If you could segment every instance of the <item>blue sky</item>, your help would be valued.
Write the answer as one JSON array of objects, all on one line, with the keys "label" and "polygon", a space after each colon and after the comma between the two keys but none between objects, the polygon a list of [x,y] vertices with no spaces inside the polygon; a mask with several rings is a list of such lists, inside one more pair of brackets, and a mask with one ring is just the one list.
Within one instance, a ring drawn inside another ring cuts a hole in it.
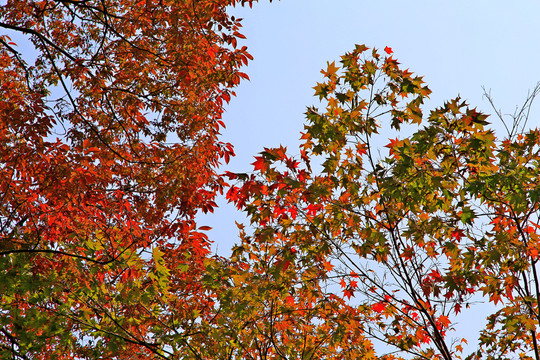
[{"label": "blue sky", "polygon": [[[251,8],[236,8],[231,10],[233,14],[244,19],[243,34],[248,38],[240,45],[247,45],[254,59],[245,70],[251,78],[237,89],[237,97],[231,101],[224,116],[227,127],[223,132],[223,139],[234,144],[237,155],[224,170],[244,172],[250,171],[254,156],[265,147],[287,145],[291,153],[297,153],[298,141],[303,126],[305,107],[318,104],[311,88],[322,79],[320,71],[328,61],[339,60],[339,56],[352,49],[356,43],[382,49],[389,45],[402,66],[422,76],[433,92],[425,110],[432,109],[459,95],[471,105],[487,113],[493,112],[483,94],[482,87],[490,89],[498,108],[504,113],[511,113],[522,104],[527,94],[540,80],[540,33],[539,28],[540,1],[426,1],[284,0],[276,2],[262,1]],[[219,254],[227,255],[231,246],[237,241],[237,230],[234,221],[245,221],[244,216],[223,201],[213,215],[200,217],[200,224],[214,227],[209,234]],[[484,305],[460,318],[455,336],[470,336],[483,326],[487,309]],[[533,108],[529,126],[537,128],[539,104]],[[495,118],[489,119],[500,135],[505,135],[501,122]]]},{"label": "blue sky", "polygon": [[[425,108],[432,109],[459,95],[484,112],[492,113],[489,103],[483,97],[483,86],[490,89],[498,107],[505,113],[512,113],[516,107],[523,103],[528,91],[540,81],[540,35],[539,26],[540,2],[534,1],[426,1],[296,0],[268,1],[262,0],[251,8],[231,8],[231,13],[243,19],[243,34],[248,38],[240,44],[247,46],[254,59],[245,69],[251,80],[240,85],[224,116],[227,127],[223,132],[223,140],[233,143],[237,155],[224,170],[244,172],[251,170],[254,156],[265,147],[286,145],[291,153],[296,153],[307,107],[319,103],[312,88],[322,77],[320,71],[328,61],[339,60],[339,56],[352,49],[356,43],[382,49],[389,45],[402,66],[422,76],[433,92]],[[234,220],[240,221],[244,218],[230,206],[222,206],[212,216],[202,217],[200,223],[214,227],[210,234],[221,254],[226,254],[238,237]],[[536,128],[535,117],[540,104],[534,107],[529,125]],[[491,117],[494,127],[502,129],[501,122]]]}]

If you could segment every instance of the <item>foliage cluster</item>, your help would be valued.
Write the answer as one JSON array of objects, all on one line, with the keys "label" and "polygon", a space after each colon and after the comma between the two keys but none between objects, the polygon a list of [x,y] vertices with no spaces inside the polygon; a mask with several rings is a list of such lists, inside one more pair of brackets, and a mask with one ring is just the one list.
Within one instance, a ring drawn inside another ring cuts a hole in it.
[{"label": "foliage cluster", "polygon": [[[380,358],[452,359],[465,357],[463,347],[468,340],[452,332],[454,318],[469,306],[470,301],[483,296],[497,308],[480,334],[478,351],[468,355],[467,359],[538,359],[539,283],[537,270],[539,242],[539,220],[540,130],[516,133],[527,112],[518,113],[507,137],[498,139],[483,115],[457,98],[430,112],[425,120],[422,104],[430,92],[420,77],[400,68],[389,47],[384,55],[359,44],[354,50],[341,57],[341,68],[332,63],[322,72],[326,80],[313,88],[325,108],[308,108],[299,159],[289,156],[284,148],[265,149],[254,163],[254,174],[228,174],[240,182],[228,191],[228,198],[246,211],[255,230],[242,236],[242,243],[235,249],[233,260],[256,275],[253,279],[270,279],[274,287],[281,290],[281,299],[272,298],[265,311],[270,317],[277,305],[284,314],[293,310],[307,328],[301,341],[308,354],[296,355],[297,344],[287,351],[276,348],[275,353],[286,353],[285,358],[311,358],[312,343],[317,344],[315,358],[332,358],[327,351],[337,358],[370,358],[375,356],[367,341],[387,343],[388,354]],[[397,138],[387,140],[392,130],[398,134]],[[286,336],[273,329],[271,336]],[[314,159],[321,162],[312,166]]]},{"label": "foliage cluster", "polygon": [[[28,36],[35,51],[34,60],[6,35],[0,37],[0,357],[15,359],[455,359],[539,359],[540,283],[538,276],[540,212],[540,130],[518,131],[529,113],[517,113],[506,137],[497,137],[482,114],[457,97],[426,115],[423,104],[431,92],[420,77],[401,67],[388,47],[382,52],[359,45],[322,71],[325,80],[314,87],[323,109],[308,108],[299,156],[290,156],[284,147],[266,149],[255,159],[253,172],[218,174],[217,167],[234,155],[232,145],[220,142],[221,115],[240,81],[248,76],[239,70],[252,58],[245,47],[238,48],[240,21],[226,14],[226,6],[253,2],[246,0],[41,1],[13,0],[0,8],[0,28]],[[226,190],[228,199],[248,215],[252,228],[240,226],[240,241],[228,259],[210,255],[206,227],[197,227],[195,214],[214,211],[216,195]],[[483,295],[496,309],[481,332],[476,352],[463,354],[465,340],[453,331],[457,316],[468,311],[470,301]],[[528,110],[537,91],[527,101]]]},{"label": "foliage cluster", "polygon": [[[0,91],[0,358],[28,359],[43,353],[42,358],[66,359],[81,358],[161,358],[184,353],[196,319],[207,317],[215,302],[201,281],[209,254],[209,239],[193,220],[198,211],[213,211],[215,195],[223,190],[224,181],[215,168],[234,154],[231,145],[218,141],[223,106],[234,95],[233,88],[248,76],[239,70],[251,58],[245,47],[239,48],[236,40],[242,37],[239,20],[229,16],[225,7],[240,2],[235,0],[159,1],[86,0],[82,1],[41,1],[9,0],[0,10]],[[30,45],[19,46],[7,36],[14,33],[28,37]]]}]

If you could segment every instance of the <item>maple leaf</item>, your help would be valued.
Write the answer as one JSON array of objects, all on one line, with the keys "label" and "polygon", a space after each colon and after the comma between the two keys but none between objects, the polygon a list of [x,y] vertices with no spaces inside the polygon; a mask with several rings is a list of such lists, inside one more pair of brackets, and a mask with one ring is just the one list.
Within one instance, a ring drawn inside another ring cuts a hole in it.
[{"label": "maple leaf", "polygon": [[410,247],[405,248],[401,254],[401,255],[405,260],[409,260],[413,258],[414,254],[414,250],[413,248],[409,246]]},{"label": "maple leaf", "polygon": [[320,204],[309,204],[306,210],[308,215],[312,216],[316,215],[318,211],[319,211],[321,207]]},{"label": "maple leaf", "polygon": [[392,54],[393,52],[392,48],[391,48],[387,46],[384,48],[384,51],[388,54]]},{"label": "maple leaf", "polygon": [[450,320],[447,316],[443,315],[442,315],[438,318],[437,322],[441,324],[443,328],[448,328],[449,324],[450,324]]},{"label": "maple leaf", "polygon": [[335,62],[331,62],[333,63],[328,63],[327,70],[325,71],[320,71],[327,77],[329,77],[334,76],[339,69],[340,68],[335,65]]},{"label": "maple leaf", "polygon": [[347,288],[343,290],[344,296],[348,298],[350,301],[350,299],[354,294],[354,290],[351,289],[351,288]]},{"label": "maple leaf", "polygon": [[459,241],[463,238],[464,234],[464,231],[461,229],[456,229],[451,232],[451,237],[458,241]]},{"label": "maple leaf", "polygon": [[383,312],[386,308],[386,304],[383,302],[377,302],[371,306],[374,311],[378,313],[379,313]]},{"label": "maple leaf", "polygon": [[256,161],[251,164],[254,166],[254,170],[256,171],[261,170],[259,171],[264,171],[267,167],[268,166],[265,159],[264,158],[259,156],[260,157],[255,157]]}]

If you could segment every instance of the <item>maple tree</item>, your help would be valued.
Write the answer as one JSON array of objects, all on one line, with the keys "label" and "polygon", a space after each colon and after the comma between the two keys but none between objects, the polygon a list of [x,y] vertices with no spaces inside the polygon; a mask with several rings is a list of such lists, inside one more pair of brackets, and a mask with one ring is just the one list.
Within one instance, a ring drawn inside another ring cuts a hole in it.
[{"label": "maple tree", "polygon": [[[189,345],[199,320],[211,315],[215,297],[201,280],[209,263],[209,242],[204,227],[198,228],[193,218],[198,211],[213,211],[215,195],[223,189],[224,181],[215,168],[234,154],[231,144],[219,142],[223,106],[234,94],[233,88],[248,76],[239,70],[251,57],[245,47],[238,47],[240,20],[228,15],[225,7],[252,0],[142,1],[121,0],[43,1],[9,0],[0,10],[0,138],[0,357],[15,359],[148,359],[197,354]],[[28,39],[17,44],[13,33]]]},{"label": "maple tree", "polygon": [[[341,58],[341,67],[331,62],[323,72],[325,80],[315,86],[315,94],[321,100],[323,109],[309,108],[299,156],[288,155],[284,147],[266,149],[254,160],[254,173],[228,173],[229,179],[239,181],[229,189],[227,197],[248,215],[254,231],[242,230],[241,241],[230,260],[239,270],[232,275],[236,288],[244,288],[249,295],[234,295],[247,317],[241,328],[242,341],[260,341],[268,358],[350,358],[350,353],[364,358],[471,359],[539,359],[540,286],[537,270],[539,255],[539,219],[540,130],[523,131],[527,110],[517,114],[506,136],[498,138],[484,116],[457,97],[426,115],[422,105],[431,92],[419,77],[401,67],[387,46],[383,54],[359,44]],[[482,296],[496,308],[479,336],[477,351],[464,355],[464,343],[475,343],[454,332],[455,323],[469,308],[469,302]],[[385,343],[385,354],[377,354],[372,344]],[[524,109],[528,110],[534,96],[529,97]],[[289,342],[297,350],[286,349]],[[268,296],[263,302],[260,291]]]}]

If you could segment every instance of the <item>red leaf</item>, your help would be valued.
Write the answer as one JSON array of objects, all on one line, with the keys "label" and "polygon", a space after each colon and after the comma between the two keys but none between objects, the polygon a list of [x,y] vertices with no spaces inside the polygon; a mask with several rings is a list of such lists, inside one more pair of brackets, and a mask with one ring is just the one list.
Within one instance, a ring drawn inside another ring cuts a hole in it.
[{"label": "red leaf", "polygon": [[260,170],[264,171],[267,165],[263,157],[255,157],[256,161],[253,163],[251,164],[254,166],[254,170]]},{"label": "red leaf", "polygon": [[291,305],[295,305],[294,297],[289,295],[289,296],[286,297],[285,300],[287,304],[293,306]]},{"label": "red leaf", "polygon": [[380,313],[385,310],[386,306],[386,304],[382,302],[379,302],[372,305],[372,309],[378,313]]},{"label": "red leaf", "polygon": [[344,296],[347,297],[350,301],[350,298],[354,295],[354,291],[352,289],[348,288],[344,290]]},{"label": "red leaf", "polygon": [[442,325],[443,328],[448,328],[449,323],[450,325],[450,319],[446,316],[442,315],[438,318],[438,322]]},{"label": "red leaf", "polygon": [[458,241],[460,241],[464,234],[463,230],[459,229],[458,229],[451,231],[451,237],[457,240]]},{"label": "red leaf", "polygon": [[384,48],[384,51],[388,54],[392,54],[393,52],[392,48],[391,48],[387,46]]},{"label": "red leaf", "polygon": [[290,266],[291,262],[290,260],[285,260],[283,264],[283,271],[288,270],[286,269]]}]

